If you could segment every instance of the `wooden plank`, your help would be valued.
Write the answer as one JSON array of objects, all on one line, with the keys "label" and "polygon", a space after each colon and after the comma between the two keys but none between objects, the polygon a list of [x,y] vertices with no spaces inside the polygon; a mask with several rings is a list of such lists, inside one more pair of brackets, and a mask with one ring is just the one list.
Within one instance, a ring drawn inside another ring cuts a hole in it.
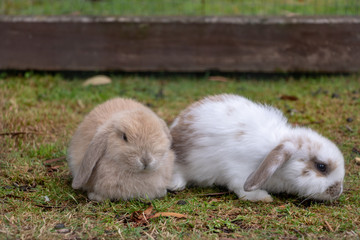
[{"label": "wooden plank", "polygon": [[360,17],[316,18],[294,17],[290,18],[282,17],[265,18],[255,17],[183,17],[134,18],[96,17],[0,17],[0,70],[49,70],[104,71],[108,70],[125,71],[156,71],[193,72],[214,70],[228,72],[347,72],[360,72]]}]

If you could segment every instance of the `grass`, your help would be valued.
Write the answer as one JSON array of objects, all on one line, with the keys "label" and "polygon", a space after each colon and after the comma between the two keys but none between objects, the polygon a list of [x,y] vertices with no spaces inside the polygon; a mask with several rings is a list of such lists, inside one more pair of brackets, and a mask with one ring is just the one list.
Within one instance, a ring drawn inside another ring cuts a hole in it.
[{"label": "grass", "polygon": [[[30,72],[16,74],[0,73],[0,106],[1,110],[0,141],[0,239],[120,239],[182,239],[253,238],[257,239],[298,238],[323,239],[346,238],[360,238],[360,223],[359,166],[355,164],[355,157],[360,157],[360,117],[360,76],[318,76],[294,78],[285,75],[272,78],[265,78],[250,76],[228,76],[225,82],[211,81],[209,76],[173,75],[112,75],[113,83],[109,85],[84,87],[80,84],[86,79],[79,76],[74,77],[58,74],[36,74]],[[134,98],[149,106],[169,123],[190,103],[204,96],[218,93],[236,93],[258,101],[274,105],[284,111],[290,122],[308,126],[318,131],[338,144],[346,159],[345,193],[336,201],[331,203],[304,201],[294,196],[275,195],[273,203],[253,203],[240,200],[232,193],[219,195],[213,194],[227,190],[219,188],[190,188],[177,193],[170,193],[165,197],[151,202],[156,212],[173,212],[187,215],[186,219],[171,217],[161,217],[153,219],[142,225],[132,221],[131,213],[147,209],[150,201],[140,200],[96,203],[88,200],[85,193],[71,189],[71,177],[64,157],[66,153],[68,143],[76,127],[87,113],[96,105],[110,98],[118,96]],[[296,96],[298,101],[280,100],[284,95]],[[57,224],[63,224],[62,229],[55,229]],[[47,161],[60,157],[58,161]]]},{"label": "grass", "polygon": [[178,0],[174,1],[164,0],[145,1],[135,0],[130,1],[128,0],[2,0],[0,4],[0,14],[9,15],[107,15],[113,15],[130,16],[134,15],[147,16],[162,16],[173,15],[180,16],[184,15],[188,16],[209,15],[359,15],[360,11],[360,3],[356,0],[274,0],[270,1],[258,0],[243,0],[239,1],[229,0]]}]

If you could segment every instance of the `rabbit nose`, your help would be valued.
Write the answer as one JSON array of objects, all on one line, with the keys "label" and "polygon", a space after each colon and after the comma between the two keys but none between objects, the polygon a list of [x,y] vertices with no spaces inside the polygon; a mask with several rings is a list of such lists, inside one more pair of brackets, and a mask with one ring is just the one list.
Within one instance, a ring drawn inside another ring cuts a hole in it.
[{"label": "rabbit nose", "polygon": [[328,188],[326,191],[326,193],[330,195],[331,197],[335,197],[336,198],[340,196],[342,192],[343,189],[342,184],[341,182],[337,182],[335,183],[329,187]]},{"label": "rabbit nose", "polygon": [[141,162],[143,165],[145,170],[146,169],[147,169],[152,161],[151,157],[147,156],[141,158]]}]

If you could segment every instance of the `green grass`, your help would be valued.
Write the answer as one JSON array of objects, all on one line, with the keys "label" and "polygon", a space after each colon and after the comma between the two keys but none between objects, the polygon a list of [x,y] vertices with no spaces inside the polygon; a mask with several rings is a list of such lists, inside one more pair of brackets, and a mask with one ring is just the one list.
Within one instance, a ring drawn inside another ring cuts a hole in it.
[{"label": "green grass", "polygon": [[[0,106],[1,110],[0,143],[0,239],[88,239],[92,238],[103,239],[153,239],[188,239],[247,238],[264,239],[293,238],[322,239],[347,238],[358,239],[360,232],[360,211],[359,178],[360,166],[355,164],[355,158],[360,156],[354,149],[360,149],[360,117],[360,80],[358,75],[342,76],[318,76],[294,78],[285,75],[272,78],[263,78],[248,76],[228,76],[227,82],[210,81],[208,76],[174,75],[113,75],[111,85],[83,87],[82,82],[86,79],[79,77],[71,78],[57,74],[0,74]],[[188,218],[161,217],[150,220],[148,224],[137,226],[130,218],[132,212],[146,210],[150,201],[140,200],[96,203],[88,200],[85,193],[71,189],[71,177],[65,159],[50,163],[44,161],[65,156],[68,143],[76,127],[87,113],[96,105],[115,96],[131,97],[149,106],[169,123],[190,103],[207,95],[218,93],[234,93],[246,96],[253,100],[273,105],[284,111],[290,122],[308,126],[318,131],[338,144],[344,155],[346,164],[345,191],[338,200],[331,203],[312,202],[286,195],[274,195],[273,203],[253,203],[240,200],[233,193],[222,195],[210,195],[227,190],[219,188],[192,188],[176,193],[169,193],[166,197],[152,201],[155,211],[186,214]],[[61,222],[69,233],[60,233],[53,227]],[[280,100],[282,95],[296,96],[298,101]],[[186,205],[177,204],[181,200],[186,200]]]},{"label": "green grass", "polygon": [[175,16],[228,15],[360,15],[360,3],[356,0],[274,0],[270,1],[258,0],[242,0],[238,1],[230,0],[156,0],[152,1],[128,0],[100,0],[96,1],[86,0],[2,0],[0,4],[0,14],[9,15],[103,15],[140,16]]}]

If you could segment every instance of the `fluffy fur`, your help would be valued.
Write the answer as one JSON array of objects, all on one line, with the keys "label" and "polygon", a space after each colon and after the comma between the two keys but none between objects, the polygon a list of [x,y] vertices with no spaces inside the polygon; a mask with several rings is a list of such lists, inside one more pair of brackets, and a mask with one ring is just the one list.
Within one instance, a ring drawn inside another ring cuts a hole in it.
[{"label": "fluffy fur", "polygon": [[99,201],[107,199],[158,198],[166,194],[166,186],[170,183],[174,160],[174,152],[170,149],[171,143],[171,137],[165,122],[147,107],[133,100],[118,98],[108,101],[98,106],[87,115],[76,131],[71,141],[68,151],[68,161],[73,177],[72,188],[87,190],[89,199]]},{"label": "fluffy fur", "polygon": [[338,198],[342,192],[344,173],[344,160],[342,154],[332,142],[310,129],[301,127],[293,127],[288,124],[287,120],[279,110],[269,106],[254,103],[244,97],[226,94],[209,97],[193,104],[183,111],[175,120],[170,129],[173,139],[173,148],[177,156],[175,163],[173,178],[169,190],[181,190],[188,184],[195,184],[201,186],[221,185],[236,193],[238,197],[246,200],[271,202],[273,198],[268,194],[284,192],[320,200],[330,200]]}]

